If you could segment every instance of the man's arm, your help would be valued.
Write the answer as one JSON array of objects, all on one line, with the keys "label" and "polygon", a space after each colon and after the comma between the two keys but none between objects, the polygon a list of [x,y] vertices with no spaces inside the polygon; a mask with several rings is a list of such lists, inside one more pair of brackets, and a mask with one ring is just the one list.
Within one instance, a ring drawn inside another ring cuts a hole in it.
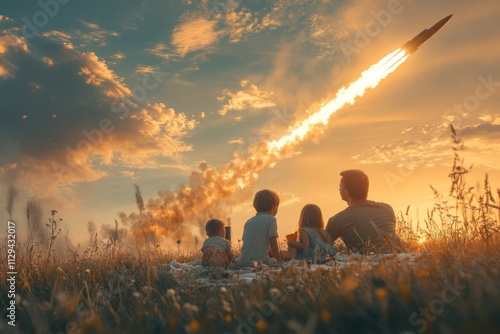
[{"label": "man's arm", "polygon": [[276,258],[279,264],[280,263],[281,265],[281,257],[279,252],[278,241],[278,237],[276,236],[274,236],[269,238],[270,245],[272,257]]},{"label": "man's arm", "polygon": [[326,228],[327,233],[329,234],[331,239],[331,243],[333,243],[342,235],[338,220],[334,218],[337,216],[332,216],[328,221]]}]

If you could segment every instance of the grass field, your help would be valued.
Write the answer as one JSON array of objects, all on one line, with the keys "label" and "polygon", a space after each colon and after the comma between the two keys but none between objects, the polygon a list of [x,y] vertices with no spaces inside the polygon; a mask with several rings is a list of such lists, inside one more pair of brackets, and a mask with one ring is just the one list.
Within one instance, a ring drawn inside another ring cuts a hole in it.
[{"label": "grass field", "polygon": [[177,281],[169,273],[158,271],[156,267],[173,259],[183,262],[199,258],[199,254],[163,251],[159,247],[149,251],[125,252],[117,245],[95,249],[82,253],[69,252],[66,258],[57,257],[52,250],[54,240],[58,237],[58,221],[53,214],[46,228],[53,237],[44,244],[18,244],[16,251],[17,274],[15,283],[16,327],[8,326],[9,288],[5,250],[1,251],[1,313],[0,332],[5,333],[294,333],[500,333],[500,257],[499,190],[494,195],[486,177],[483,190],[468,188],[465,182],[466,170],[457,158],[451,174],[452,192],[446,201],[436,193],[436,206],[415,229],[405,212],[398,215],[398,231],[412,250],[422,254],[417,266],[391,261],[366,268],[357,265],[340,270],[301,270],[293,268],[246,283],[236,282],[230,285],[194,286],[188,279]]}]

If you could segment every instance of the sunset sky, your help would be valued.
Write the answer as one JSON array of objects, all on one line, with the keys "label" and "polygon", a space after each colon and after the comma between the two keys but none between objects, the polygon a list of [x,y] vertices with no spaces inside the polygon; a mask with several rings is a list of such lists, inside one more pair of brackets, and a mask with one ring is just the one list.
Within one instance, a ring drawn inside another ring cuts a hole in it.
[{"label": "sunset sky", "polygon": [[[447,196],[450,186],[448,177],[453,159],[449,123],[453,123],[464,143],[465,165],[475,165],[467,179],[470,186],[482,185],[486,172],[495,190],[500,184],[500,1],[492,0],[470,1],[466,0],[302,1],[193,0],[189,1],[130,0],[82,1],[72,0],[2,1],[0,5],[0,181],[1,221],[8,220],[8,188],[17,190],[11,217],[18,222],[20,238],[25,238],[26,202],[36,198],[43,209],[43,221],[50,216],[50,209],[57,209],[74,243],[87,244],[89,220],[97,226],[130,219],[137,210],[134,184],[139,186],[146,206],[145,210],[159,224],[169,224],[154,213],[182,186],[213,173],[232,175],[232,161],[248,153],[250,147],[284,136],[288,126],[316,111],[342,88],[357,79],[360,73],[445,16],[455,14],[448,24],[375,88],[332,116],[326,129],[268,167],[250,173],[248,179],[209,197],[206,212],[192,208],[197,221],[183,222],[195,226],[184,243],[192,244],[191,237],[199,232],[198,224],[208,216],[231,217],[234,244],[241,238],[244,222],[253,215],[252,193],[263,188],[274,189],[283,199],[277,216],[280,239],[295,229],[301,208],[308,203],[319,204],[326,220],[345,206],[338,193],[339,173],[345,169],[362,169],[370,176],[370,199],[386,202],[404,212],[409,204],[413,220],[425,220],[425,212],[435,201],[430,184]],[[211,182],[205,189],[216,192]],[[156,231],[168,235],[169,228]]]}]

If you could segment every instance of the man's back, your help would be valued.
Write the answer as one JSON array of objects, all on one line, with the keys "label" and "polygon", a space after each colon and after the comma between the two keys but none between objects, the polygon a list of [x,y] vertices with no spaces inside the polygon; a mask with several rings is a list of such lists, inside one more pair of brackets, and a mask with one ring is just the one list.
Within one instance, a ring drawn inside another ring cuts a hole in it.
[{"label": "man's back", "polygon": [[[353,203],[347,208],[329,219],[326,229],[333,240],[341,237],[349,250],[362,252],[379,251],[386,252],[391,250],[391,245],[395,245],[399,246],[400,241],[395,232],[395,215],[391,206],[387,204],[368,200],[358,203]],[[390,235],[390,239],[386,238]]]}]

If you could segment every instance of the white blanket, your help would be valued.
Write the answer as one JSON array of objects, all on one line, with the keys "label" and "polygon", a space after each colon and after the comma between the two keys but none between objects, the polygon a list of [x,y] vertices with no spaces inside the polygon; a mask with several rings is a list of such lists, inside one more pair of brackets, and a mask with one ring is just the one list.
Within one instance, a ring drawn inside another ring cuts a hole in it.
[{"label": "white blanket", "polygon": [[278,274],[284,270],[286,271],[293,267],[296,270],[339,270],[356,265],[360,270],[369,269],[379,264],[394,262],[400,262],[410,265],[414,265],[418,264],[421,253],[380,254],[364,256],[357,253],[351,254],[336,254],[335,259],[324,264],[307,264],[299,260],[285,262],[282,266],[276,267],[270,267],[264,264],[251,267],[244,268],[237,270],[226,270],[219,268],[206,268],[201,265],[201,259],[186,263],[180,263],[174,260],[169,264],[157,266],[157,271],[166,272],[170,273],[175,280],[182,284],[201,286],[212,285],[229,285],[238,282],[251,282],[255,279],[268,275]]}]

